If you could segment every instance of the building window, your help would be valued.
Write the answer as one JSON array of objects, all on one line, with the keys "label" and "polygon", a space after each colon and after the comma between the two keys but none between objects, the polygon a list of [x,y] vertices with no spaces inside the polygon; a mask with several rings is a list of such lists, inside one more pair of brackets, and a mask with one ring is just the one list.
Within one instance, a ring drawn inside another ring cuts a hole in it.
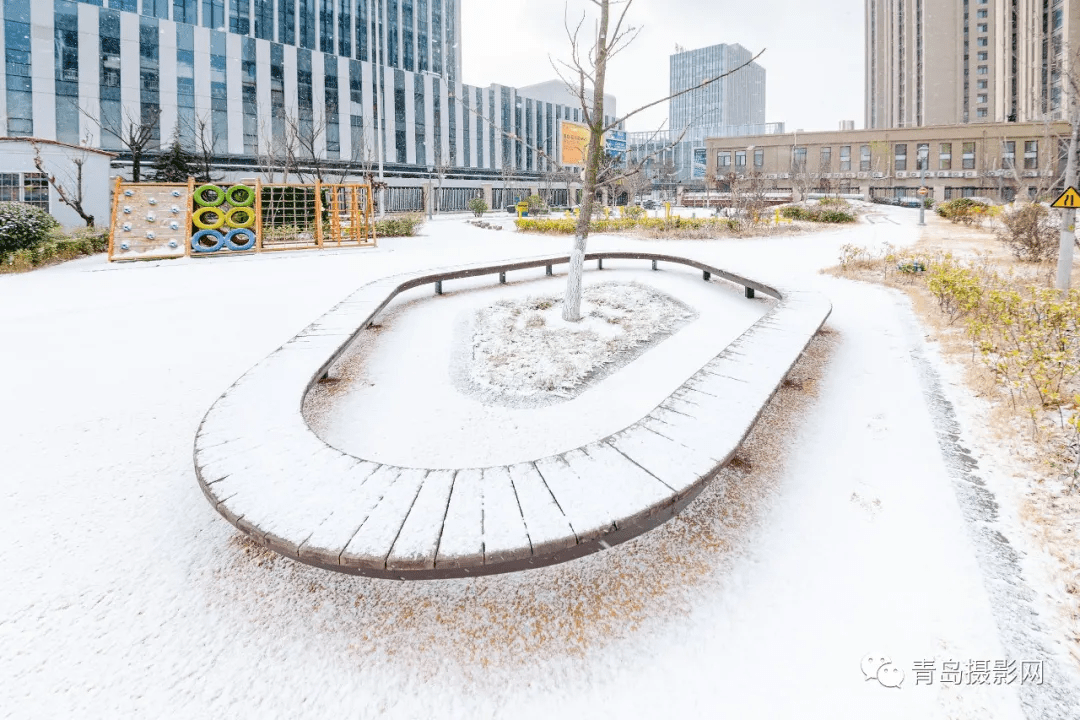
[{"label": "building window", "polygon": [[977,55],[978,55],[977,59],[981,62],[984,62],[988,60],[988,53],[984,51],[980,51]]},{"label": "building window", "polygon": [[50,208],[50,189],[48,181],[45,175],[38,173],[0,173],[0,202],[22,202],[48,212]]},{"label": "building window", "polygon": [[963,169],[969,170],[975,168],[975,162],[976,142],[966,142],[962,144],[962,165]]},{"label": "building window", "polygon": [[0,173],[0,202],[20,202],[20,188],[21,186],[19,173]]},{"label": "building window", "polygon": [[907,171],[907,144],[895,144],[894,161],[894,171]]},{"label": "building window", "polygon": [[983,118],[988,116],[988,112],[987,108],[978,108],[977,111],[977,117],[983,117]]},{"label": "building window", "polygon": [[988,66],[985,65],[981,65],[977,67],[977,74],[982,75],[988,74]]},{"label": "building window", "polygon": [[321,0],[319,11],[319,48],[322,53],[335,53],[334,32],[334,7],[333,0]]},{"label": "building window", "polygon": [[760,168],[764,166],[764,151],[761,147],[754,150],[754,168]]},{"label": "building window", "polygon": [[988,16],[988,10],[983,9],[977,11],[977,18],[980,19],[986,19]]},{"label": "building window", "polygon": [[977,83],[977,88],[981,90],[986,89],[988,89],[988,81],[986,80],[978,80]]},{"label": "building window", "polygon": [[746,168],[746,151],[735,151],[735,168]]},{"label": "building window", "polygon": [[939,170],[951,170],[951,153],[952,143],[940,143],[939,148]]},{"label": "building window", "polygon": [[49,198],[50,190],[48,180],[44,174],[38,173],[23,173],[23,202],[30,205],[47,212],[49,211]]},{"label": "building window", "polygon": [[922,143],[917,145],[917,154],[916,158],[917,164],[916,170],[929,170],[929,143]]},{"label": "building window", "polygon": [[979,37],[977,40],[977,45],[980,47],[987,47],[988,45],[988,39],[985,37]]},{"label": "building window", "polygon": [[839,157],[839,170],[842,172],[849,172],[851,169],[851,145],[840,146]]},{"label": "building window", "polygon": [[225,30],[225,25],[224,0],[204,0],[203,5],[203,26],[213,29],[221,30]]},{"label": "building window", "polygon": [[977,97],[977,103],[982,104],[988,103],[987,102],[987,94],[979,94]]},{"label": "building window", "polygon": [[410,72],[414,70],[415,64],[414,48],[415,44],[414,29],[413,4],[412,0],[403,0],[401,8],[402,18],[402,31],[403,61],[404,69]]},{"label": "building window", "polygon": [[1006,169],[1010,169],[1015,167],[1015,155],[1016,145],[1015,141],[1002,141],[1002,167]]},{"label": "building window", "polygon": [[[984,23],[979,23],[976,30],[980,33],[988,33],[988,24]],[[984,10],[979,12],[985,12]]]},{"label": "building window", "polygon": [[872,160],[871,147],[868,145],[860,145],[860,171],[865,172],[870,172],[872,165]]},{"label": "building window", "polygon": [[717,153],[717,165],[718,169],[726,171],[731,165],[731,152],[727,151],[722,151]]},{"label": "building window", "polygon": [[193,25],[197,24],[197,4],[198,0],[173,0],[173,21],[180,23],[185,23]]},{"label": "building window", "polygon": [[823,171],[824,171],[831,166],[831,147],[822,147],[820,150],[819,164]]},{"label": "building window", "polygon": [[1030,141],[1025,141],[1025,147],[1024,168],[1030,170],[1035,170],[1039,168],[1038,153],[1038,140],[1032,140]]},{"label": "building window", "polygon": [[299,44],[302,48],[309,49],[315,49],[315,32],[317,19],[315,13],[314,0],[299,0],[298,16]]},{"label": "building window", "polygon": [[432,72],[442,75],[443,70],[442,15],[442,0],[431,0],[432,8],[431,12],[432,62]]},{"label": "building window", "polygon": [[793,154],[793,166],[796,171],[801,171],[806,168],[807,160],[807,148],[803,147],[795,147]]}]

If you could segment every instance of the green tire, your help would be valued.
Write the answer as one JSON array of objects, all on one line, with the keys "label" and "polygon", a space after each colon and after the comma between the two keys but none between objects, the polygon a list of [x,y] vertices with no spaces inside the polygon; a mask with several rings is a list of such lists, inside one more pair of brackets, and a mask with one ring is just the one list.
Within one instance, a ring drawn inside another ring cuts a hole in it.
[{"label": "green tire", "polygon": [[240,207],[249,207],[254,203],[255,197],[254,191],[251,187],[244,185],[234,185],[225,192],[225,199],[229,205],[235,208]]},{"label": "green tire", "polygon": [[[221,205],[225,200],[226,194],[222,188],[214,184],[205,184],[196,189],[194,195],[196,204],[202,207],[216,207]],[[205,200],[204,193],[213,193],[213,200]]]}]

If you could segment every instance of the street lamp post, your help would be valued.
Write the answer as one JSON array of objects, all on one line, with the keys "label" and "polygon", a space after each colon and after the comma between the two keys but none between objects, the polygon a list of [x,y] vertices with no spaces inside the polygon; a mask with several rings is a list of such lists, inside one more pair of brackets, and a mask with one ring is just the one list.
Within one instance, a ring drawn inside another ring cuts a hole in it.
[{"label": "street lamp post", "polygon": [[433,217],[434,191],[434,186],[432,177],[434,172],[434,167],[429,165],[428,168],[429,177],[428,190],[428,200],[427,204],[428,208],[428,216],[429,222]]},{"label": "street lamp post", "polygon": [[925,172],[928,164],[929,148],[927,147],[925,155],[921,150],[918,154],[918,160],[920,173],[919,216],[918,226],[925,226],[925,201],[929,194],[923,195],[921,191],[925,188]]}]

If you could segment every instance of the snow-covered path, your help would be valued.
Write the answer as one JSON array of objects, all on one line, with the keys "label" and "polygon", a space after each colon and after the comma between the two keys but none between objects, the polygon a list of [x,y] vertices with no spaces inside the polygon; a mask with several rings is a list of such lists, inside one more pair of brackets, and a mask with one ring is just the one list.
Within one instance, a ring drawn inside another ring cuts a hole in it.
[{"label": "snow-covered path", "polygon": [[[914,213],[892,210],[902,225],[867,225],[815,235],[751,241],[651,243],[597,237],[593,248],[663,247],[770,281],[823,291],[833,299],[834,352],[805,415],[787,419],[776,495],[759,506],[742,536],[711,534],[732,493],[706,492],[683,515],[632,543],[565,565],[505,577],[406,584],[339,576],[282,560],[247,543],[207,505],[194,479],[190,449],[197,424],[213,400],[246,370],[363,282],[407,270],[563,250],[566,240],[522,237],[437,220],[425,238],[385,241],[378,250],[108,266],[97,257],[21,276],[0,276],[0,544],[0,717],[374,717],[580,717],[887,718],[1016,718],[1055,717],[1067,718],[1031,695],[1069,697],[1050,656],[1044,688],[1012,686],[915,686],[914,660],[1023,660],[1009,618],[1027,609],[1004,607],[965,517],[919,365],[920,342],[905,304],[888,291],[815,275],[845,242],[913,242]],[[900,690],[864,681],[858,662],[867,653],[889,654],[909,675]]]}]

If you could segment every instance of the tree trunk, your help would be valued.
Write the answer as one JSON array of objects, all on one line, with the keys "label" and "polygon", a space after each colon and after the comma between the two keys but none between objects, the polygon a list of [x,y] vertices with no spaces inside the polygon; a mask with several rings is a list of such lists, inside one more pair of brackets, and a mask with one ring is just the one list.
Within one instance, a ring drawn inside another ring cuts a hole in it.
[{"label": "tree trunk", "polygon": [[[581,320],[582,279],[584,265],[584,258],[595,199],[604,121],[604,100],[606,65],[608,50],[609,0],[601,0],[601,9],[596,50],[593,93],[593,107],[581,210],[578,220],[573,248],[570,256],[568,280],[564,298],[562,318],[567,321],[576,322]],[[584,98],[584,86],[579,90]]]},{"label": "tree trunk", "polygon": [[[1070,288],[1073,259],[1073,250],[1076,237],[1075,229],[1076,219],[1076,209],[1063,210],[1060,239],[1056,286],[1058,290],[1066,291]],[[1077,156],[1080,151],[1080,98],[1073,98],[1074,112],[1072,122],[1072,130],[1068,153],[1068,159],[1064,185],[1066,189],[1078,185],[1078,177]]]},{"label": "tree trunk", "polygon": [[132,155],[133,162],[132,167],[132,183],[139,183],[141,178],[141,153],[133,150]]}]

